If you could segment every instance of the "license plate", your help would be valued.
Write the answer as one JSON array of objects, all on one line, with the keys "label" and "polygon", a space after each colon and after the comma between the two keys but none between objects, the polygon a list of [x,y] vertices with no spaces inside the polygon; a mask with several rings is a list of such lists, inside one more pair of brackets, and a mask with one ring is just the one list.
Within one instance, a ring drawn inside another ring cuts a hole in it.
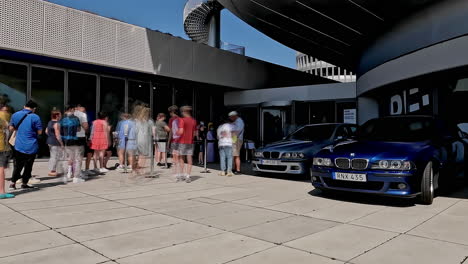
[{"label": "license plate", "polygon": [[262,160],[261,163],[263,165],[279,165],[280,163],[280,161],[274,160]]},{"label": "license plate", "polygon": [[367,182],[367,179],[366,174],[345,173],[344,173],[338,172],[334,173],[334,178],[336,180],[348,181],[363,182]]}]

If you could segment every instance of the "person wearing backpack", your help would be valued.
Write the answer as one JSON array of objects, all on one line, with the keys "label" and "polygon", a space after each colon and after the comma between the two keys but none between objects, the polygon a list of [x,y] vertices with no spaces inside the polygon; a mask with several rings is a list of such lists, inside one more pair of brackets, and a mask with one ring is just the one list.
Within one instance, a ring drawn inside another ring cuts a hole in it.
[{"label": "person wearing backpack", "polygon": [[34,187],[27,185],[32,175],[32,170],[36,155],[39,149],[38,138],[42,133],[43,129],[41,119],[35,112],[38,106],[34,101],[31,100],[26,103],[23,110],[21,110],[12,115],[9,128],[12,133],[12,137],[9,141],[13,146],[13,152],[14,167],[10,185],[10,189],[16,190],[16,181],[22,179],[21,189],[29,189]]}]

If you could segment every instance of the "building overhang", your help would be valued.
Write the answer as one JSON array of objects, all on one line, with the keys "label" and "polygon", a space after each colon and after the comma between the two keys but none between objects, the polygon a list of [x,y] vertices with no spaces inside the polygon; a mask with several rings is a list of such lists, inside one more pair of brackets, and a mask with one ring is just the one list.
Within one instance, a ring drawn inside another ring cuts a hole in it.
[{"label": "building overhang", "polygon": [[393,1],[371,0],[218,0],[223,6],[249,24],[270,37],[289,47],[322,60],[353,71],[357,71],[360,57],[363,51],[383,33],[389,30],[407,17],[438,2],[448,2],[440,0],[397,0]]}]

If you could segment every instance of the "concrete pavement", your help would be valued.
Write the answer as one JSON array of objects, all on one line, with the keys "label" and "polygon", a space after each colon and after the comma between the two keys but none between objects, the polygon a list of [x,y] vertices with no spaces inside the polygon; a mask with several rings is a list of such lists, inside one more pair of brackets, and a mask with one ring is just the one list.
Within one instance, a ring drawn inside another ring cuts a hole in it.
[{"label": "concrete pavement", "polygon": [[210,174],[200,174],[200,168],[195,168],[195,180],[191,183],[175,182],[168,170],[158,169],[159,178],[132,178],[114,171],[80,184],[62,184],[59,179],[47,177],[46,162],[38,162],[33,172],[43,179],[38,189],[27,192],[17,191],[17,198],[0,201],[0,263],[65,263],[69,264],[106,263],[231,263],[236,264],[275,263],[351,263],[355,264],[396,263],[456,264],[468,263],[468,194],[463,189],[447,197],[438,197],[430,207],[410,202],[369,196],[343,195],[324,196],[307,182],[282,178],[251,176],[220,177],[215,170]]}]

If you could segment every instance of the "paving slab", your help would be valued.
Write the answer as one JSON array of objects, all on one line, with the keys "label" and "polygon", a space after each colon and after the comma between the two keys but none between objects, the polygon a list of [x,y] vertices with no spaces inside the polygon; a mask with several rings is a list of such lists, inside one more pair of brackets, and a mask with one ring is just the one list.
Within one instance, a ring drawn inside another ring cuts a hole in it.
[{"label": "paving slab", "polygon": [[302,237],[325,230],[339,224],[334,222],[317,219],[301,216],[293,216],[287,218],[258,225],[234,231],[236,233],[278,244],[284,243]]},{"label": "paving slab", "polygon": [[[67,238],[52,230],[44,231],[18,235],[15,236],[0,238],[0,258],[8,256],[16,255],[29,252],[66,245],[75,243],[73,241]],[[1,258],[0,263],[2,263]]]},{"label": "paving slab", "polygon": [[364,217],[373,213],[384,209],[386,207],[382,206],[356,203],[340,203],[326,208],[322,208],[306,214],[305,215],[317,218],[329,220],[339,222],[345,223]]},{"label": "paving slab", "polygon": [[93,223],[128,218],[145,215],[152,214],[151,212],[142,209],[127,207],[123,208],[117,208],[105,210],[97,211],[77,212],[61,214],[51,214],[31,215],[31,217],[37,221],[46,225],[53,228],[61,228]]},{"label": "paving slab", "polygon": [[165,214],[184,219],[189,220],[195,220],[200,219],[222,215],[229,214],[245,210],[254,209],[248,206],[231,203],[221,203],[223,204],[206,205],[195,207],[166,211]]},{"label": "paving slab", "polygon": [[384,243],[398,235],[395,233],[368,228],[355,226],[344,224],[292,241],[285,244],[286,245],[292,247],[343,261],[347,261],[360,255]]},{"label": "paving slab", "polygon": [[303,199],[277,204],[272,206],[268,206],[269,209],[281,211],[296,214],[306,214],[318,210],[322,208],[326,208],[342,203],[339,201],[318,197],[309,196],[311,197]]},{"label": "paving slab", "polygon": [[391,264],[395,263],[404,264],[422,263],[427,264],[459,264],[464,263],[468,256],[468,247],[451,243],[433,240],[406,235],[400,235],[400,236],[369,252],[351,261],[351,263],[358,264],[373,264],[377,263],[382,264]]},{"label": "paving slab", "polygon": [[116,259],[138,254],[165,247],[187,242],[198,239],[215,235],[224,232],[220,230],[195,223],[185,222],[179,224],[130,233],[95,240],[84,242],[85,245],[112,259]]},{"label": "paving slab", "polygon": [[448,210],[443,212],[417,227],[409,232],[409,234],[435,239],[452,242],[468,245],[468,228],[466,227],[468,222],[468,214],[466,214],[468,206],[468,202],[460,202]]},{"label": "paving slab", "polygon": [[141,216],[136,217],[103,222],[59,229],[56,231],[76,241],[80,242],[124,234],[165,226],[176,224],[182,222],[183,220],[159,214],[153,214],[149,215]]},{"label": "paving slab", "polygon": [[28,263],[41,264],[64,264],[62,263],[71,264],[95,264],[104,262],[108,259],[85,247],[81,245],[75,244],[63,246],[42,250],[19,255],[4,258],[0,258],[0,263],[5,264],[24,264]]},{"label": "paving slab", "polygon": [[23,215],[12,211],[13,212],[0,213],[0,221],[1,225],[0,232],[0,237],[3,237],[16,235],[33,232],[45,230],[50,230],[47,226],[43,225],[38,222],[27,217]]},{"label": "paving slab", "polygon": [[352,224],[369,227],[395,232],[404,233],[412,229],[426,221],[434,216],[435,214],[431,212],[426,212],[407,210],[400,210],[396,211],[390,208],[385,209],[351,222]]},{"label": "paving slab", "polygon": [[258,264],[262,263],[275,264],[306,264],[310,263],[325,264],[341,264],[344,262],[337,261],[332,259],[317,255],[312,254],[302,251],[286,247],[279,246],[272,248],[228,263],[233,264]]},{"label": "paving slab", "polygon": [[212,264],[224,263],[273,247],[274,245],[269,243],[239,235],[231,233],[226,233],[212,237],[198,240],[159,250],[153,251],[128,258],[117,260],[122,264],[139,264],[146,263],[151,264],[155,263],[162,264],[185,264],[183,263],[191,264],[195,263]]},{"label": "paving slab", "polygon": [[43,209],[57,207],[65,207],[79,205],[90,204],[94,203],[105,202],[106,200],[97,197],[89,196],[73,198],[61,199],[45,201],[33,201],[20,203],[16,203],[12,206],[15,210],[22,211],[30,210]]},{"label": "paving slab", "polygon": [[207,225],[212,226],[224,230],[229,231],[257,225],[273,221],[291,216],[292,215],[280,212],[278,212],[265,209],[256,208],[251,210],[244,210],[232,213],[196,220],[196,222]]}]

